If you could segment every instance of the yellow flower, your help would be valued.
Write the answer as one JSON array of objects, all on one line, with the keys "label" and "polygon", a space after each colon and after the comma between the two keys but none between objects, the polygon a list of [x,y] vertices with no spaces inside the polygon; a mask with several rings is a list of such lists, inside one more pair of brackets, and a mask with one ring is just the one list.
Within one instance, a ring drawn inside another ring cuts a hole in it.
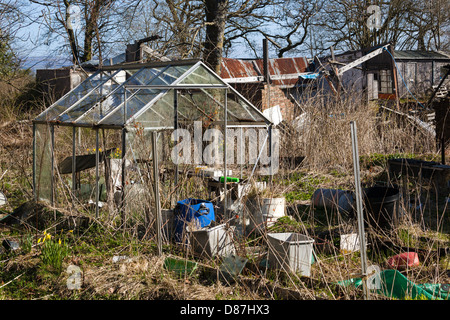
[{"label": "yellow flower", "polygon": [[45,238],[49,240],[51,239],[51,235],[49,234],[47,234]]},{"label": "yellow flower", "polygon": [[40,243],[42,239],[40,238],[39,238],[37,243]]},{"label": "yellow flower", "polygon": [[72,233],[73,233],[73,230],[70,230],[67,232]]},{"label": "yellow flower", "polygon": [[61,245],[61,239],[59,239],[58,242],[59,245]]}]

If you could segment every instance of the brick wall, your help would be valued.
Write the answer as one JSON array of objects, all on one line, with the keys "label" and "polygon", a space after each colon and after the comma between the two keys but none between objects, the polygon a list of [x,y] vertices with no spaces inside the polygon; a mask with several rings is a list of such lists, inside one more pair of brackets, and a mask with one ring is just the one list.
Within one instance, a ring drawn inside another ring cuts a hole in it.
[{"label": "brick wall", "polygon": [[[261,111],[267,109],[267,92],[269,91],[266,84],[260,83],[235,83],[231,85],[250,102]],[[286,97],[285,90],[287,90],[271,84],[270,89],[270,106],[273,107],[279,105],[282,114],[283,120],[291,120],[295,117],[294,113],[295,105],[291,100]]]},{"label": "brick wall", "polygon": [[82,80],[81,75],[74,71],[68,68],[61,68],[59,69],[42,69],[36,70],[36,80],[41,86],[42,91],[46,94],[48,99],[51,101],[56,101],[79,84]]},{"label": "brick wall", "polygon": [[270,106],[273,107],[279,105],[283,119],[284,120],[292,120],[294,116],[294,111],[295,105],[290,99],[286,97],[286,89],[281,89],[280,87],[271,85],[270,88],[267,88],[267,85],[264,85],[264,89],[262,91],[262,110],[265,110],[267,107],[267,95],[270,91]]}]

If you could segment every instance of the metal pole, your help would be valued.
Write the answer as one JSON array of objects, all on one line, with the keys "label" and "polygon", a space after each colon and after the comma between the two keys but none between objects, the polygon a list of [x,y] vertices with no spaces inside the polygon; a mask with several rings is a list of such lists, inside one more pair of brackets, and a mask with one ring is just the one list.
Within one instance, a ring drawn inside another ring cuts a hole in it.
[{"label": "metal pole", "polygon": [[157,142],[156,135],[157,133],[154,131],[151,132],[152,140],[152,151],[153,163],[154,185],[155,200],[156,216],[156,230],[158,254],[160,257],[162,254],[162,236],[161,232],[162,222],[160,202],[159,191],[159,180],[158,159],[156,143]]},{"label": "metal pole", "polygon": [[269,144],[269,151],[270,165],[269,170],[270,180],[270,184],[274,183],[273,182],[273,163],[272,154],[273,152],[272,147],[273,141],[272,130],[273,128],[271,124],[269,127],[268,133],[269,137],[268,136]]},{"label": "metal pole", "polygon": [[227,89],[225,89],[224,104],[224,198],[223,202],[224,208],[224,217],[226,220],[227,216]]},{"label": "metal pole", "polygon": [[[76,129],[74,126],[72,131],[73,135],[72,148],[72,190],[73,196],[75,196],[76,184]],[[72,205],[74,208],[74,205],[75,201],[72,201]]]},{"label": "metal pole", "polygon": [[96,147],[95,166],[95,176],[96,174],[95,182],[96,186],[95,203],[96,207],[95,210],[96,218],[98,218],[99,214],[99,210],[98,206],[99,202],[99,157],[99,129],[97,128],[95,129],[96,133]]},{"label": "metal pole", "polygon": [[243,134],[243,130],[242,128],[238,129],[240,130],[240,178],[242,181],[243,177],[243,171],[244,153],[244,147]]},{"label": "metal pole", "polygon": [[121,188],[122,186],[120,209],[122,215],[123,223],[124,225],[125,221],[125,217],[124,213],[125,207],[125,188],[126,184],[125,175],[125,164],[126,158],[125,160],[126,150],[126,130],[124,127],[122,130],[122,151],[121,158],[122,156],[121,169]]},{"label": "metal pole", "polygon": [[367,262],[366,249],[364,227],[364,223],[362,201],[362,194],[360,176],[359,157],[357,135],[356,125],[354,121],[351,121],[350,124],[351,128],[352,146],[353,156],[354,170],[356,198],[357,209],[358,227],[359,236],[360,240],[361,262],[361,266],[363,282],[363,286],[365,299],[369,299],[369,292],[367,284]]},{"label": "metal pole", "polygon": [[55,197],[54,182],[54,146],[55,142],[54,135],[54,125],[51,125],[50,127],[51,139],[51,191],[50,198],[51,196],[50,202],[51,200],[51,205],[54,206]]},{"label": "metal pole", "polygon": [[36,125],[37,124],[33,123],[33,188],[34,198],[36,202],[38,200],[37,196],[36,183]]},{"label": "metal pole", "polygon": [[[175,141],[178,141],[177,128],[178,130],[178,90],[174,89],[174,119]],[[177,185],[178,187],[179,173],[179,168],[178,164],[175,164],[175,170],[174,183],[176,190],[176,195],[178,195],[178,190]]]}]

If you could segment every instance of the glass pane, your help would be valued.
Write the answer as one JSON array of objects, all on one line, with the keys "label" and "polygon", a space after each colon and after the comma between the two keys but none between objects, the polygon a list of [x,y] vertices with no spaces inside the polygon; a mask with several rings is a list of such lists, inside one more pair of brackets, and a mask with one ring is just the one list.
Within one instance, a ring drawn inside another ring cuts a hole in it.
[{"label": "glass pane", "polygon": [[217,77],[203,66],[199,65],[196,70],[189,74],[185,79],[180,82],[182,84],[219,84],[223,85],[224,83]]},{"label": "glass pane", "polygon": [[77,104],[74,108],[58,117],[57,120],[63,122],[69,122],[77,120],[81,116],[103,99],[103,98],[109,94],[118,87],[121,86],[114,81],[109,80],[104,82],[101,86],[93,90],[87,97]]},{"label": "glass pane", "polygon": [[51,188],[52,184],[51,165],[51,140],[50,127],[45,124],[36,124],[35,129],[35,157],[36,165],[35,170],[36,186],[35,194],[37,195],[37,199],[42,200],[46,200],[50,201],[52,192]]},{"label": "glass pane", "polygon": [[201,121],[206,123],[223,120],[223,110],[224,90],[215,90],[207,89],[209,90],[194,89],[196,90],[182,91],[180,92],[178,102],[178,109],[179,119],[194,121]]},{"label": "glass pane", "polygon": [[171,66],[165,70],[161,76],[161,79],[167,84],[172,84],[174,81],[180,77],[192,67],[192,65],[186,65],[184,66]]},{"label": "glass pane", "polygon": [[228,90],[227,97],[227,104],[228,116],[227,120],[230,121],[245,121],[243,122],[251,121],[264,122],[265,120],[263,116],[251,105],[246,102],[242,98],[232,91]]},{"label": "glass pane", "polygon": [[161,90],[157,90],[141,89],[133,94],[127,99],[126,108],[126,113],[124,113],[124,105],[123,103],[111,113],[108,117],[103,119],[102,124],[117,125],[121,125],[125,123],[129,118],[133,116],[150,102],[157,97],[158,94],[161,93]]},{"label": "glass pane", "polygon": [[[117,100],[121,102],[116,107],[106,119],[106,115],[101,124],[114,125],[121,125],[125,123],[133,116],[159,95],[163,90],[147,89],[134,90],[133,93],[127,93],[127,109],[124,115],[123,99],[123,89],[116,94],[122,96],[122,101],[118,97]],[[183,66],[175,67],[171,66],[167,67],[149,68],[145,69],[132,79],[128,84],[139,85],[164,85],[173,83],[178,77],[188,70],[190,66]],[[173,101],[170,106],[165,106],[173,109]],[[157,115],[154,111],[150,111],[150,114]],[[157,123],[160,120],[156,120]]]},{"label": "glass pane", "polygon": [[174,123],[174,90],[170,90],[165,93],[161,94],[158,100],[148,109],[136,118],[136,120],[130,125],[145,128],[156,128],[173,127]]},{"label": "glass pane", "polygon": [[[116,109],[123,104],[125,87],[121,86],[115,89],[98,104],[76,122],[80,124],[90,124],[97,123],[103,119],[111,113],[115,112],[111,119],[107,120],[106,124],[118,125],[122,125],[124,120],[123,110]],[[161,68],[141,69],[131,77],[127,79],[124,85],[146,85],[154,82],[155,81],[159,81],[158,76],[164,68],[160,67]],[[127,115],[135,114],[138,111],[148,102],[138,96],[134,97],[134,92],[127,90]],[[148,90],[142,94],[147,96],[150,94]]]},{"label": "glass pane", "polygon": [[103,73],[103,80],[100,73],[102,72],[98,71],[92,75],[71,91],[65,96],[51,106],[39,116],[35,120],[42,121],[49,121],[55,118],[87,94],[95,87],[103,82],[105,76]]}]

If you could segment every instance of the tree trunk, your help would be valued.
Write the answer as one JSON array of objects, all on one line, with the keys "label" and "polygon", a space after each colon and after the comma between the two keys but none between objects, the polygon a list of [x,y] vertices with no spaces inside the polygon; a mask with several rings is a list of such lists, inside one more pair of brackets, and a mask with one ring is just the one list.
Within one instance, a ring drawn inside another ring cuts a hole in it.
[{"label": "tree trunk", "polygon": [[[73,30],[74,29],[69,29],[66,25],[66,29],[68,34],[69,42],[72,53],[72,57],[74,65],[79,63],[79,54],[77,46],[75,34]],[[66,8],[66,13],[65,18],[66,18],[65,22],[66,24],[70,17],[70,13],[69,13],[68,9],[70,5],[69,1],[65,0],[64,2],[65,10]]]},{"label": "tree trunk", "polygon": [[206,37],[204,45],[204,61],[213,71],[220,75],[223,47],[225,26],[228,7],[228,0],[205,0],[205,10],[207,26],[206,27]]}]

